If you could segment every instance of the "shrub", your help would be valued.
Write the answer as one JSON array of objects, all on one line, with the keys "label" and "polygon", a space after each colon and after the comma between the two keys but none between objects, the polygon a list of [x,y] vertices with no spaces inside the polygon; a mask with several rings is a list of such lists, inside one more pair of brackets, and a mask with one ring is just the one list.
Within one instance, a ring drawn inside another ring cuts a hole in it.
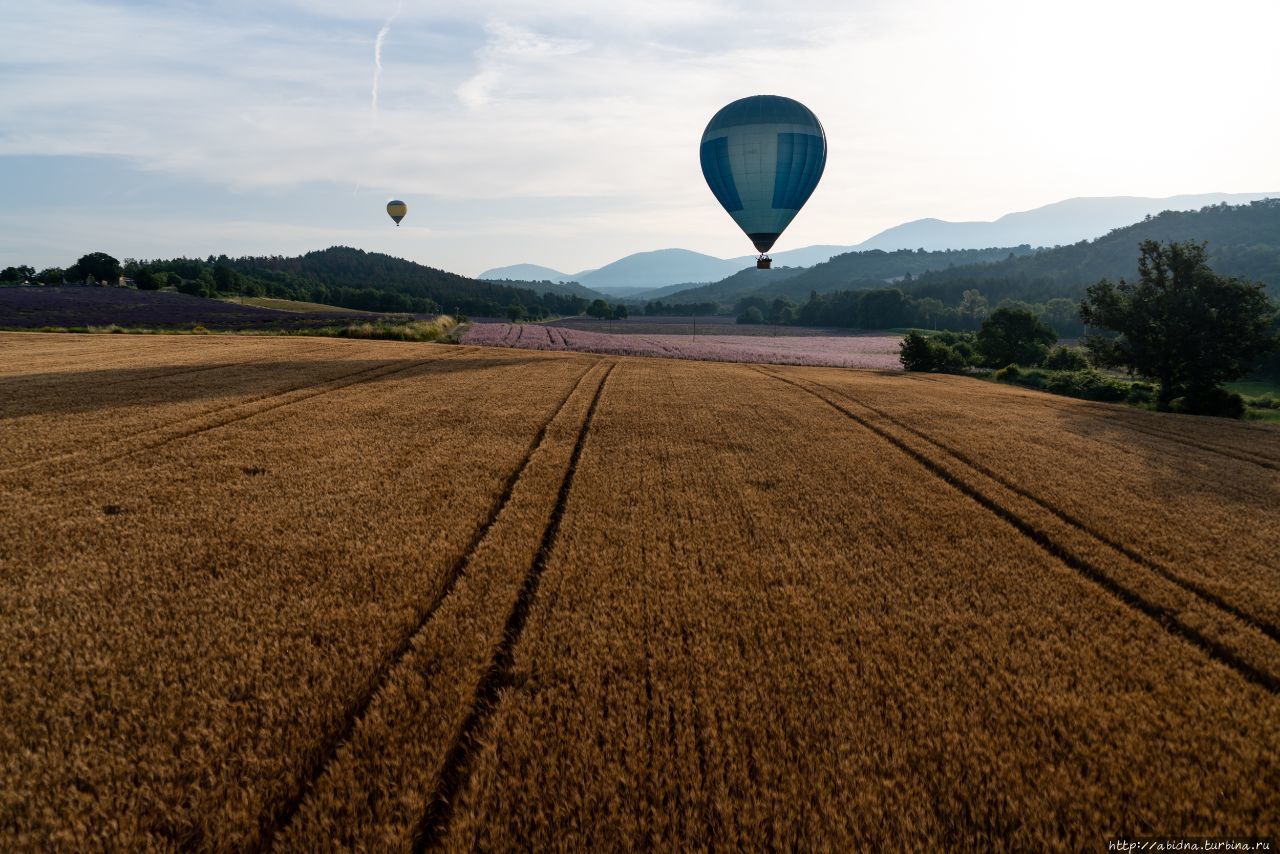
[{"label": "shrub", "polygon": [[1090,366],[1088,361],[1081,349],[1057,345],[1050,350],[1044,360],[1043,364],[1045,368],[1054,370],[1075,371],[1088,370]]},{"label": "shrub", "polygon": [[953,353],[964,362],[965,365],[977,365],[980,360],[979,354],[973,343],[971,337],[966,337],[956,341],[955,343],[949,345]]},{"label": "shrub", "polygon": [[1020,377],[1022,372],[1016,364],[1011,364],[996,371],[993,377],[999,381],[1015,381]]},{"label": "shrub", "polygon": [[442,315],[432,320],[385,321],[355,323],[336,331],[339,337],[392,340],[420,342],[433,342],[441,339],[457,325],[453,318],[447,315]]},{"label": "shrub", "polygon": [[971,363],[959,349],[960,345],[949,346],[936,336],[925,336],[917,332],[910,332],[900,344],[900,361],[906,371],[958,373],[963,372]]},{"label": "shrub", "polygon": [[[996,371],[992,377],[998,381],[1013,383],[1021,386],[1043,390],[1055,394],[1089,400],[1117,402],[1128,400],[1132,402],[1146,402],[1150,395],[1150,387],[1140,383],[1132,384],[1110,378],[1091,369],[1074,371],[1026,370],[1011,364]],[[1139,387],[1138,398],[1134,399],[1133,386]]]},{"label": "shrub", "polygon": [[1130,384],[1128,393],[1126,397],[1126,402],[1138,405],[1148,405],[1154,402],[1155,396],[1155,386],[1144,382],[1134,382]]},{"label": "shrub", "polygon": [[1010,364],[994,372],[992,376],[995,380],[1041,390],[1045,389],[1047,383],[1045,371],[1035,369],[1027,370],[1015,364]]},{"label": "shrub", "polygon": [[1130,390],[1127,384],[1109,378],[1091,369],[1055,372],[1048,375],[1045,385],[1046,390],[1057,394],[1091,400],[1119,402],[1125,400]]},{"label": "shrub", "polygon": [[950,347],[940,343],[934,343],[940,371],[951,373],[961,373],[973,366],[974,362],[970,357],[973,353],[972,349],[963,344],[959,344]]},{"label": "shrub", "polygon": [[175,284],[177,290],[182,293],[194,296],[201,296],[203,293],[203,285],[198,281],[179,278],[175,281],[171,276],[170,282]]},{"label": "shrub", "polygon": [[952,346],[963,343],[971,349],[976,346],[976,336],[970,332],[941,331],[933,334],[930,337],[937,341]]},{"label": "shrub", "polygon": [[1200,390],[1192,390],[1172,400],[1169,405],[1170,411],[1187,414],[1205,415],[1238,419],[1243,417],[1246,409],[1243,398],[1238,394],[1215,386]]}]

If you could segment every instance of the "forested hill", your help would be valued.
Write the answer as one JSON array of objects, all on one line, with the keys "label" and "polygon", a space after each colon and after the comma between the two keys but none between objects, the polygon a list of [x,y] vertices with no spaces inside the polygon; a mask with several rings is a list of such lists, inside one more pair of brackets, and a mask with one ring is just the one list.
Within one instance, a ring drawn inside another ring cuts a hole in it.
[{"label": "forested hill", "polygon": [[1237,206],[1217,205],[1195,211],[1165,212],[1094,239],[995,262],[934,270],[920,275],[902,288],[917,297],[935,297],[949,304],[957,301],[965,290],[976,289],[993,302],[1006,298],[1037,302],[1056,297],[1080,298],[1087,287],[1101,279],[1136,278],[1138,246],[1147,239],[1165,242],[1191,240],[1207,242],[1210,266],[1219,273],[1264,282],[1273,296],[1280,296],[1280,199],[1270,199]]},{"label": "forested hill", "polygon": [[498,315],[515,302],[531,313],[578,313],[590,301],[567,294],[562,286],[546,283],[543,291],[472,279],[387,255],[340,246],[293,257],[272,256],[216,259],[214,266],[229,266],[251,288],[256,285],[272,295],[372,310],[441,311],[481,315]]},{"label": "forested hill", "polygon": [[928,251],[924,250],[899,250],[890,252],[879,250],[847,252],[809,268],[783,268],[771,271],[744,270],[722,281],[685,290],[666,296],[663,300],[675,303],[692,303],[713,300],[729,305],[743,296],[754,295],[800,299],[815,291],[820,293],[864,287],[879,287],[907,276],[916,276],[928,270],[1002,259],[1032,252],[1031,246],[981,249]]},{"label": "forested hill", "polygon": [[712,301],[730,305],[743,295],[755,293],[761,289],[794,277],[804,272],[807,268],[782,266],[767,270],[758,270],[753,265],[719,281],[706,284],[690,283],[682,287],[673,286],[666,288],[656,289],[654,293],[644,292],[630,296],[631,301],[644,302],[657,298],[679,304],[688,304]]},{"label": "forested hill", "polygon": [[846,253],[814,266],[788,281],[771,285],[761,293],[774,297],[780,296],[795,299],[807,298],[811,292],[825,293],[849,288],[854,283],[864,283],[871,287],[882,286],[884,282],[911,278],[933,270],[1000,260],[1030,254],[1033,250],[1028,244],[1014,247],[997,247],[977,249],[917,250],[906,249],[893,251],[873,250]]},{"label": "forested hill", "polygon": [[569,296],[577,296],[590,300],[605,298],[605,294],[582,285],[575,281],[555,281],[547,279],[540,280],[502,279],[488,279],[482,278],[477,281],[494,283],[510,287],[530,290],[540,293],[549,292]]}]

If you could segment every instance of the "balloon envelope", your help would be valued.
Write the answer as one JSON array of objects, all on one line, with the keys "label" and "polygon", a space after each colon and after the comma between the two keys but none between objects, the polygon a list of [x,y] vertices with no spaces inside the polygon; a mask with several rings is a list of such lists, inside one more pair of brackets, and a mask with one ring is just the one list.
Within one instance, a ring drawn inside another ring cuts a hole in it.
[{"label": "balloon envelope", "polygon": [[730,103],[714,115],[703,134],[700,149],[702,172],[713,193],[761,253],[767,253],[813,192],[823,174],[827,150],[825,133],[817,117],[800,102],[780,96],[753,96]]},{"label": "balloon envelope", "polygon": [[407,206],[403,201],[397,200],[392,200],[386,205],[387,212],[396,224],[398,225],[407,213]]}]

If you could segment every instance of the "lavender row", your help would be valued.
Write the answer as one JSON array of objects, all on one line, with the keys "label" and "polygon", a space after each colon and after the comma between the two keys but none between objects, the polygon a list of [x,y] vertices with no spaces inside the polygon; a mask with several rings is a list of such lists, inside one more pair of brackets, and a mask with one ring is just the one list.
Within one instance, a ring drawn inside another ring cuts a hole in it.
[{"label": "lavender row", "polygon": [[199,325],[212,330],[298,330],[332,325],[349,319],[341,313],[291,313],[177,293],[158,291],[151,292],[117,288],[65,287],[19,288],[0,288],[0,327],[21,329],[98,327],[109,326],[184,329]]}]

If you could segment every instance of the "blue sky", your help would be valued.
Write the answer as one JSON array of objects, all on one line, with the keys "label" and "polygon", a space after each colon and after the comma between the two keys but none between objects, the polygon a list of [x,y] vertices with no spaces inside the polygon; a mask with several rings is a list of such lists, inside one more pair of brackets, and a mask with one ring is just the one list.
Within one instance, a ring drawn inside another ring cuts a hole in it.
[{"label": "blue sky", "polygon": [[[467,274],[522,260],[576,272],[632,252],[677,245],[730,258],[751,250],[702,182],[696,145],[706,121],[723,103],[752,93],[784,94],[805,102],[823,119],[830,141],[829,168],[817,192],[776,248],[857,241],[898,222],[923,217],[987,219],[1072,196],[1260,191],[1280,185],[1280,112],[1275,107],[1280,6],[1272,0],[1015,2],[680,0],[426,2],[85,2],[0,2],[0,264],[65,265],[87,250],[124,257],[301,252],[338,243],[387,252]],[[396,195],[411,204],[404,226],[392,228],[381,207]],[[376,108],[374,104],[375,44],[384,27]]]}]

